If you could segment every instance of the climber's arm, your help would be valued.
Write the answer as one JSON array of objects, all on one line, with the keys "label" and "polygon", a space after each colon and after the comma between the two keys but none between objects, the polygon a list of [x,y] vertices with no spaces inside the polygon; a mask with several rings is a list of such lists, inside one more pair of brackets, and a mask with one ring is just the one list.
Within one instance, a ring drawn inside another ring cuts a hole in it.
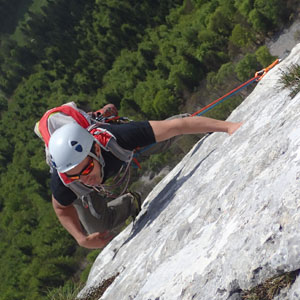
[{"label": "climber's arm", "polygon": [[80,246],[91,249],[103,248],[111,239],[113,237],[108,236],[106,232],[102,233],[98,232],[88,235],[86,235],[82,228],[77,212],[73,205],[66,206],[62,206],[52,195],[52,202],[54,210],[59,220],[62,225],[75,239]]},{"label": "climber's arm", "polygon": [[237,123],[219,120],[203,117],[194,116],[196,117],[189,117],[178,119],[167,120],[157,121],[151,121],[149,122],[152,127],[156,141],[157,142],[163,141],[178,135],[189,134],[194,134],[212,132],[225,132],[230,135],[234,133],[243,123]]}]

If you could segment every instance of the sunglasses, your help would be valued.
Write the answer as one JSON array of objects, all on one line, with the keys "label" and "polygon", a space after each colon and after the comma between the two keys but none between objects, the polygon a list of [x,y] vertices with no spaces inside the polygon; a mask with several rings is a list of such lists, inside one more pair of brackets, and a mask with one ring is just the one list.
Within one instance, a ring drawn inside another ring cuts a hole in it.
[{"label": "sunglasses", "polygon": [[69,175],[65,173],[66,176],[72,180],[79,180],[80,178],[80,176],[85,175],[85,176],[91,173],[94,167],[94,162],[92,158],[90,157],[89,156],[89,160],[86,166],[82,169],[80,173],[72,175]]}]

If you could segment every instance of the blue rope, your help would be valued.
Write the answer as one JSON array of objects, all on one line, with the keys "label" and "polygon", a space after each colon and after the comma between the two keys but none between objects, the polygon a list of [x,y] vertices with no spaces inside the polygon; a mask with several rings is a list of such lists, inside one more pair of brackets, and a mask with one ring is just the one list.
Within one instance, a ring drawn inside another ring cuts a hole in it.
[{"label": "blue rope", "polygon": [[209,107],[203,111],[196,115],[199,116],[200,116],[207,112],[219,104],[220,104],[226,100],[227,99],[234,95],[252,83],[258,79],[256,78],[252,78],[254,79],[250,81],[246,84],[234,92],[230,94],[226,97],[221,100],[210,107]]}]

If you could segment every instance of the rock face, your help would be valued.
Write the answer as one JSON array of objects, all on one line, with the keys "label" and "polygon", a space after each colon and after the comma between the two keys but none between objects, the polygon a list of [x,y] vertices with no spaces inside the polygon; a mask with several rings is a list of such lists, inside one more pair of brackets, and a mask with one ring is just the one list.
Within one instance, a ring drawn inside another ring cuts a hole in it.
[{"label": "rock face", "polygon": [[[189,300],[193,299],[210,300],[241,299],[241,292],[262,283],[267,279],[282,273],[300,269],[300,93],[294,98],[289,97],[290,91],[283,88],[280,82],[281,75],[293,64],[300,64],[300,44],[294,48],[289,56],[266,75],[257,85],[254,91],[232,114],[229,119],[233,121],[244,121],[244,125],[232,136],[222,133],[215,133],[203,138],[169,174],[158,184],[145,201],[142,212],[135,225],[129,227],[112,241],[100,254],[91,270],[87,284],[78,296],[83,297],[88,289],[118,274],[101,298],[108,300],[123,300],[127,299],[148,300]],[[300,277],[290,288],[283,291],[279,299],[299,299]]]},{"label": "rock face", "polygon": [[285,58],[290,52],[295,45],[300,42],[300,21],[299,16],[293,23],[290,27],[286,28],[281,32],[274,38],[268,42],[267,43],[269,50],[272,55],[277,56],[281,58]]}]

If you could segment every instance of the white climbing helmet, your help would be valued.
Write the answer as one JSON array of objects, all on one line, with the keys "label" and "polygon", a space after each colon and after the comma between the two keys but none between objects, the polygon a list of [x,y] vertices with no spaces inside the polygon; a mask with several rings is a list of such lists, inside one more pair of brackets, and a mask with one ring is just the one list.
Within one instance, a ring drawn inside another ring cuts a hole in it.
[{"label": "white climbing helmet", "polygon": [[56,168],[59,172],[63,173],[73,168],[77,165],[83,161],[90,152],[94,141],[93,135],[77,123],[71,123],[63,126],[58,129],[51,135],[48,146],[51,160],[54,168]]}]

